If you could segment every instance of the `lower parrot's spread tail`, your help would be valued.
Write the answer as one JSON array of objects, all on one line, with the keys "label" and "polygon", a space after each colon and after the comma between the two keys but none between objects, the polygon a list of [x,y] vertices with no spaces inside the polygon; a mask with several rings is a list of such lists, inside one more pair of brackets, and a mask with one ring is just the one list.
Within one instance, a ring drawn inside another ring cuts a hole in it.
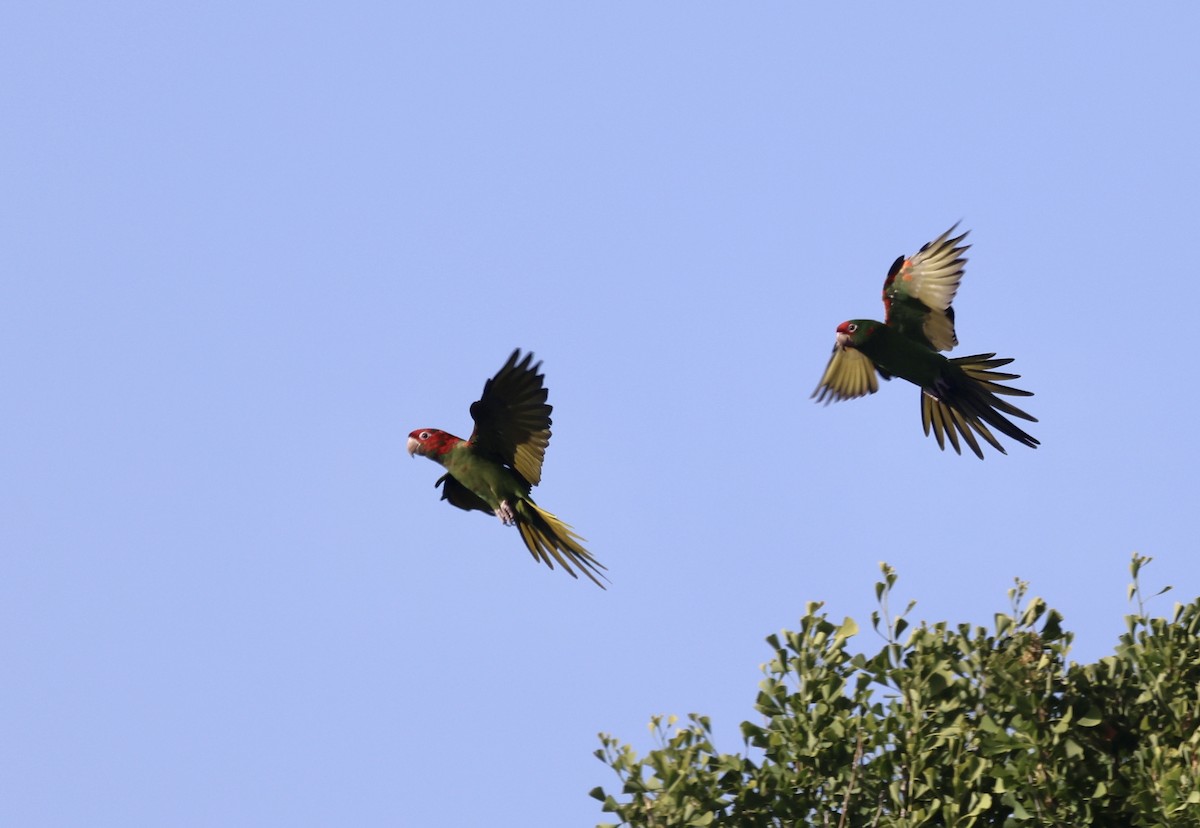
[{"label": "lower parrot's spread tail", "polygon": [[606,569],[579,542],[584,540],[556,516],[540,508],[532,500],[522,499],[516,503],[516,522],[523,540],[535,559],[540,560],[552,568],[556,560],[571,577],[578,577],[571,566],[571,562],[590,579],[603,589],[604,585],[595,576],[606,577],[599,571]]},{"label": "lower parrot's spread tail", "polygon": [[1039,442],[1008,419],[1004,414],[1037,423],[1037,419],[995,395],[1032,396],[1030,392],[1003,385],[1002,381],[1017,379],[1019,375],[990,370],[1009,364],[1013,359],[995,359],[995,353],[949,359],[950,363],[960,369],[944,387],[924,390],[921,396],[922,417],[925,434],[929,434],[932,428],[939,446],[944,449],[946,436],[957,453],[961,454],[959,435],[980,459],[984,456],[972,430],[1002,453],[1007,453],[987,426],[991,426],[1003,434],[1031,448],[1037,447]]}]

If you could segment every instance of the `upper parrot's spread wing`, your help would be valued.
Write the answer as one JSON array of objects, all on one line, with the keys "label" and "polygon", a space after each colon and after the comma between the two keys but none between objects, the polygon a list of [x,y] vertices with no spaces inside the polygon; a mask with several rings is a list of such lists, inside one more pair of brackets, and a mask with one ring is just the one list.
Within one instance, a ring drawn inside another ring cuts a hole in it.
[{"label": "upper parrot's spread wing", "polygon": [[545,450],[551,435],[551,406],[546,402],[548,393],[543,383],[545,378],[538,372],[541,362],[531,365],[533,354],[529,353],[519,362],[520,349],[514,351],[506,363],[493,378],[487,381],[480,399],[471,405],[470,412],[476,426],[469,441],[479,453],[490,455],[514,469],[532,486],[540,482]]},{"label": "upper parrot's spread wing", "polygon": [[937,238],[924,246],[912,257],[896,259],[884,283],[883,300],[887,312],[886,323],[900,333],[935,350],[946,351],[957,345],[952,304],[963,275],[966,259],[963,255],[970,245],[961,244],[968,232],[952,237],[958,223]]},{"label": "upper parrot's spread wing", "polygon": [[859,397],[876,392],[878,388],[877,369],[872,360],[856,348],[848,346],[840,334],[824,374],[812,396],[818,401],[828,402]]},{"label": "upper parrot's spread wing", "polygon": [[435,483],[435,487],[442,487],[442,499],[463,510],[478,510],[492,515],[494,510],[480,497],[466,487],[451,475],[448,473],[441,476]]}]

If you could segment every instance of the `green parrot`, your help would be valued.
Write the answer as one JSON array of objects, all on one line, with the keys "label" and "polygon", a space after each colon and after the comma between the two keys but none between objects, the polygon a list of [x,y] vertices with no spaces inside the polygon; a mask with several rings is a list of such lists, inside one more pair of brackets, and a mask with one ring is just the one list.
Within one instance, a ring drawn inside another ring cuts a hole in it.
[{"label": "green parrot", "polygon": [[461,509],[494,513],[504,525],[515,525],[533,557],[553,569],[555,560],[574,578],[573,564],[602,589],[603,567],[579,542],[585,540],[574,533],[571,527],[537,505],[530,496],[531,487],[540,483],[544,454],[551,435],[551,411],[539,364],[532,364],[532,352],[521,359],[518,348],[493,378],[486,382],[480,399],[469,407],[476,427],[467,441],[437,429],[417,429],[410,433],[406,445],[410,456],[419,454],[441,464],[447,471],[434,484],[442,487],[442,499]]},{"label": "green parrot", "polygon": [[961,454],[960,437],[981,460],[983,456],[976,433],[1002,453],[1007,453],[988,426],[1028,447],[1036,448],[1040,443],[1004,415],[1036,423],[1037,419],[996,395],[1032,397],[1032,393],[1001,384],[1020,376],[992,370],[1011,363],[1012,359],[996,359],[994,352],[950,359],[937,352],[950,350],[957,345],[952,304],[963,274],[968,246],[961,244],[967,232],[952,238],[957,224],[910,257],[899,256],[889,271],[883,289],[886,322],[863,319],[848,320],[839,325],[831,359],[812,397],[827,402],[863,396],[878,391],[877,373],[886,380],[896,375],[920,387],[922,421],[926,436],[932,430],[943,451],[947,437],[955,452]]}]

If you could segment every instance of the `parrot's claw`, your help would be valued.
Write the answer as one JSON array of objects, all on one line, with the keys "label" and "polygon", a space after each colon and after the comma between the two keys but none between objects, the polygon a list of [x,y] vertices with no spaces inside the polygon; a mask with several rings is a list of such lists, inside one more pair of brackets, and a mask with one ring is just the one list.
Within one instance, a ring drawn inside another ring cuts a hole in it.
[{"label": "parrot's claw", "polygon": [[495,509],[495,514],[499,517],[504,525],[515,525],[515,513],[507,501],[501,501],[499,508]]}]

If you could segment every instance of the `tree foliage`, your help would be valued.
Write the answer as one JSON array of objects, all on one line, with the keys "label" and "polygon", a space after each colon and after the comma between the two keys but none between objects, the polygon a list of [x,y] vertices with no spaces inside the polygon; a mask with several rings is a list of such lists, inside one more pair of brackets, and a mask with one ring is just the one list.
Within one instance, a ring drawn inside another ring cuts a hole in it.
[{"label": "tree foliage", "polygon": [[1009,592],[1011,613],[996,613],[993,629],[941,623],[910,627],[905,617],[915,604],[894,616],[887,607],[897,575],[886,563],[875,593],[880,606],[870,620],[885,642],[872,656],[849,647],[859,628],[853,620],[831,621],[817,603],[809,604],[798,628],[766,638],[774,652],[754,705],[762,720],[742,723],[744,753],[723,753],[714,748],[709,718],[693,713],[683,725],[674,716],[650,720],[658,746],[644,757],[606,733],[596,755],[616,772],[621,784],[615,796],[598,787],[591,792],[621,824],[641,828],[680,826],[877,828],[932,826],[1200,826],[1200,600],[1176,606],[1170,620],[1147,617],[1137,576],[1149,558],[1133,555],[1130,595],[1138,604],[1112,655],[1085,665],[1067,661],[1072,635],[1061,628],[1061,616],[1038,597],[1026,601],[1027,585],[1019,580]]}]

